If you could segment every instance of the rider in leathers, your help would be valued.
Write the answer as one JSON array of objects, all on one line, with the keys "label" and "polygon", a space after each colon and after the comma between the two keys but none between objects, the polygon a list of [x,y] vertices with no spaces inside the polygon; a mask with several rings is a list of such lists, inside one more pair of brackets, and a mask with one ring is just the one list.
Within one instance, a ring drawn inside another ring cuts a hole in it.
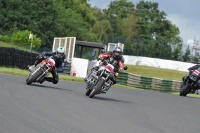
[{"label": "rider in leathers", "polygon": [[[110,51],[102,53],[99,55],[98,59],[103,60],[107,60],[108,62],[109,63],[113,65],[114,67],[114,71],[115,73],[122,72],[122,71],[124,67],[124,59],[122,55],[121,56],[122,50],[121,48],[117,46],[117,47],[114,48],[113,52]],[[116,84],[116,76],[113,74],[110,79],[113,83],[114,84]],[[98,70],[100,66],[97,66],[92,69],[97,70]],[[87,77],[86,78],[87,80]]]},{"label": "rider in leathers", "polygon": [[[188,70],[189,72],[193,70],[195,70],[199,68],[200,71],[200,64],[196,64],[198,65],[195,65],[191,67],[188,68]],[[200,80],[199,80],[195,83],[197,83],[198,88],[200,88]],[[182,77],[182,81],[184,81],[187,76],[183,76],[185,77]]]},{"label": "rider in leathers", "polygon": [[[62,62],[63,64],[65,57],[66,59],[65,52],[65,48],[61,46],[57,48],[56,52],[44,52],[36,57],[36,61],[35,61],[34,65],[29,67],[29,71],[32,71],[33,68],[43,60],[47,58],[49,56],[53,56],[53,57],[55,61],[55,67],[58,68],[62,66]],[[44,81],[45,80],[49,82],[52,82],[53,84],[57,84],[59,80],[58,74],[56,70],[55,69],[55,68],[51,71],[52,77],[45,77]],[[44,82],[43,80],[41,83]]]}]

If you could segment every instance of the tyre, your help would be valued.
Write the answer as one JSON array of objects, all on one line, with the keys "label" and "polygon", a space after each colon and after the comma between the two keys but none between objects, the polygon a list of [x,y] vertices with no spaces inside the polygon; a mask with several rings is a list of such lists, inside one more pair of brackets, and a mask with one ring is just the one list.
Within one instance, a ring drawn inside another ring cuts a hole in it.
[{"label": "tyre", "polygon": [[180,96],[186,96],[189,91],[189,86],[187,85],[183,85],[180,93]]},{"label": "tyre", "polygon": [[101,88],[105,81],[102,79],[101,78],[91,92],[89,96],[91,98],[93,98],[95,95]]},{"label": "tyre", "polygon": [[91,91],[89,88],[86,88],[86,91],[85,95],[88,96],[90,95]]},{"label": "tyre", "polygon": [[35,74],[30,77],[27,78],[26,83],[28,85],[29,85],[33,82],[41,75],[42,75],[43,72],[40,68]]}]

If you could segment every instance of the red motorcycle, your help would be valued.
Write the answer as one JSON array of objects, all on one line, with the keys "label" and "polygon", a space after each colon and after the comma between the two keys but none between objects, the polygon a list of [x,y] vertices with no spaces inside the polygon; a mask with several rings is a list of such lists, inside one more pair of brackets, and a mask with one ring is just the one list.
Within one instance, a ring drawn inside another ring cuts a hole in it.
[{"label": "red motorcycle", "polygon": [[26,84],[29,85],[34,82],[43,83],[45,77],[48,77],[51,71],[54,69],[55,65],[55,61],[53,57],[49,57],[49,58],[42,60],[42,62],[38,64],[32,72],[31,71],[27,79],[26,80]]}]

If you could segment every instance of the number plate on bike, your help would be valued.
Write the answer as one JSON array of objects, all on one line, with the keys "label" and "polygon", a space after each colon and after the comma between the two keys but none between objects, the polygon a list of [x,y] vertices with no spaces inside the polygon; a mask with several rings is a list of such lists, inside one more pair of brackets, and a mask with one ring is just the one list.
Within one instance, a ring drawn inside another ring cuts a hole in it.
[{"label": "number plate on bike", "polygon": [[106,65],[106,70],[110,72],[113,72],[114,70],[114,66],[110,64]]},{"label": "number plate on bike", "polygon": [[51,67],[55,66],[55,61],[52,59],[48,59],[47,63],[51,66],[53,66]]}]

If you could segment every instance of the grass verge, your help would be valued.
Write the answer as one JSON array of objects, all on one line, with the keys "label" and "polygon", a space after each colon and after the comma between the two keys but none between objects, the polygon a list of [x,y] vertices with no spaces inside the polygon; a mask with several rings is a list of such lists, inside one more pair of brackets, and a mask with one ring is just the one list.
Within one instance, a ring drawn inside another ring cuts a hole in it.
[{"label": "grass verge", "polygon": [[[11,68],[5,67],[0,67],[0,73],[5,74],[9,74],[23,76],[28,76],[29,72],[30,71],[19,69],[20,68],[15,68],[9,67]],[[70,81],[83,82],[83,78],[69,76],[67,75],[60,74],[59,77],[60,80],[66,80]]]},{"label": "grass verge", "polygon": [[135,65],[126,65],[128,66],[128,70],[124,72],[126,72],[133,73],[139,75],[151,77],[160,78],[168,80],[172,80],[181,81],[182,77],[188,74],[188,72],[179,71],[175,70],[167,69],[152,67],[147,66]]}]

